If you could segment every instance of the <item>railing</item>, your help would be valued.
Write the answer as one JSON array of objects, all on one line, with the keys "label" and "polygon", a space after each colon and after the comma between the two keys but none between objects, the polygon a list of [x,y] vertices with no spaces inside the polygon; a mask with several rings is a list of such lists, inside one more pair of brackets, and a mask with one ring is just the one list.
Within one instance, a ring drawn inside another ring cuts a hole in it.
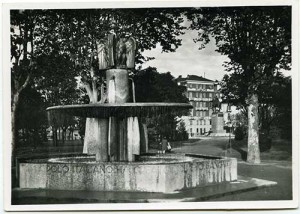
[{"label": "railing", "polygon": [[192,101],[212,101],[212,98],[201,98],[193,97],[189,97],[189,100]]},{"label": "railing", "polygon": [[187,88],[187,91],[192,91],[207,92],[215,92],[215,90],[213,89],[209,89],[195,88]]},{"label": "railing", "polygon": [[210,109],[207,107],[195,107],[195,110],[201,111],[205,111]]}]

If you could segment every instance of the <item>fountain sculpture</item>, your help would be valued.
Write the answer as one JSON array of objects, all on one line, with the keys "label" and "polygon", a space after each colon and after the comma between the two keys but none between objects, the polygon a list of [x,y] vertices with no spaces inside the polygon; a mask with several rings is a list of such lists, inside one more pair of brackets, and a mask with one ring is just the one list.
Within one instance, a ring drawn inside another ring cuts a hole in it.
[{"label": "fountain sculpture", "polygon": [[50,114],[50,121],[61,120],[66,115],[86,117],[86,129],[84,142],[83,155],[74,157],[61,157],[26,161],[20,164],[20,188],[34,188],[80,190],[111,191],[136,191],[159,192],[171,192],[182,189],[227,181],[237,180],[236,159],[191,154],[181,155],[169,155],[163,154],[148,155],[148,141],[146,125],[142,123],[140,118],[161,114],[165,114],[171,111],[179,111],[191,108],[191,104],[181,103],[141,103],[135,102],[134,91],[132,102],[128,101],[130,96],[128,70],[133,69],[136,45],[132,37],[117,38],[111,33],[105,41],[97,43],[99,69],[106,72],[106,81],[107,89],[105,95],[102,90],[101,102],[80,105],[68,105],[51,107],[47,109]]}]

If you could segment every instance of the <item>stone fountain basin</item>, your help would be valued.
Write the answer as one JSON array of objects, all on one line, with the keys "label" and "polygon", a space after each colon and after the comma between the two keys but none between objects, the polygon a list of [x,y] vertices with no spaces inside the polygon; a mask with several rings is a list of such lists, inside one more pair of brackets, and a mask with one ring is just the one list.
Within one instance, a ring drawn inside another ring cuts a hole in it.
[{"label": "stone fountain basin", "polygon": [[233,158],[217,157],[213,156],[189,154],[183,155],[177,155],[162,154],[160,155],[150,155],[139,156],[136,162],[96,162],[94,157],[90,156],[67,157],[30,160],[20,164],[20,188],[37,188],[59,190],[78,190],[101,191],[131,191],[160,192],[169,193],[183,189],[209,185],[224,182],[228,182],[237,180],[237,161]]},{"label": "stone fountain basin", "polygon": [[115,117],[146,117],[153,116],[159,114],[164,114],[172,112],[176,112],[181,111],[192,108],[191,104],[185,103],[103,103],[92,103],[90,104],[66,105],[50,107],[46,109],[53,115],[58,114],[57,117],[60,117],[67,114],[68,115],[79,116],[83,117],[96,118],[106,118],[114,116]]}]

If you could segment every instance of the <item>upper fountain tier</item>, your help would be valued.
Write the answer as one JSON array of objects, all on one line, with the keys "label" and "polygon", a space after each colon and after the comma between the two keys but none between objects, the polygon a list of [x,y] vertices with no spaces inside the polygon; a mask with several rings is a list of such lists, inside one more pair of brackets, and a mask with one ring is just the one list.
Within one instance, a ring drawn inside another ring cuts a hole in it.
[{"label": "upper fountain tier", "polygon": [[193,107],[187,103],[103,103],[105,104],[97,103],[93,103],[91,104],[86,104],[68,105],[56,106],[47,108],[47,111],[49,111],[53,114],[65,114],[84,117],[95,118],[121,117],[149,117],[157,115],[166,114],[172,112],[180,112]]}]

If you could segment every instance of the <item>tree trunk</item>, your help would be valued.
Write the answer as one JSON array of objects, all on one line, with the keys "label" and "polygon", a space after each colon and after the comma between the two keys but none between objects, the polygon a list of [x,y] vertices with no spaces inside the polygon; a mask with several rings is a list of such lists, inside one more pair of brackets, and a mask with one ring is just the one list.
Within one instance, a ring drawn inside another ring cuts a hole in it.
[{"label": "tree trunk", "polygon": [[247,162],[254,164],[259,164],[260,162],[259,138],[259,125],[258,102],[258,98],[257,94],[253,94],[249,97],[248,104],[248,147]]},{"label": "tree trunk", "polygon": [[13,99],[11,113],[11,120],[12,136],[12,140],[11,144],[12,148],[12,159],[14,160],[16,153],[15,155],[16,146],[18,135],[18,131],[16,125],[16,117],[17,109],[19,102],[19,93],[15,93],[17,94],[13,94]]}]

